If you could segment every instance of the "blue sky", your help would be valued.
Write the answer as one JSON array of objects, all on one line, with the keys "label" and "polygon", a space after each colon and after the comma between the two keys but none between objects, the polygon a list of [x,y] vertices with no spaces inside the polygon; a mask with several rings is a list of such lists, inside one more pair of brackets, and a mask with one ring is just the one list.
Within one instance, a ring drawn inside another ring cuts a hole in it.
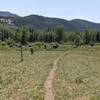
[{"label": "blue sky", "polygon": [[99,22],[100,24],[100,0],[0,0],[0,11],[9,11],[19,15],[23,16],[31,14],[35,14],[51,17],[56,17],[63,18],[68,20],[75,19],[84,19],[95,22]]}]

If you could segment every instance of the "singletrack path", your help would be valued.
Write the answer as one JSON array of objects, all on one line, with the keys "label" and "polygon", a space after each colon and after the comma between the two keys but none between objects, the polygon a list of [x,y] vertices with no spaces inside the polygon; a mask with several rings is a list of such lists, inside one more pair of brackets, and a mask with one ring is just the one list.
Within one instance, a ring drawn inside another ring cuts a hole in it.
[{"label": "singletrack path", "polygon": [[53,68],[50,70],[49,75],[48,75],[46,80],[44,84],[44,92],[45,90],[44,96],[44,100],[54,100],[53,89],[52,82],[53,84],[54,76],[56,71],[58,66],[57,67],[58,61],[66,54],[64,54],[60,56],[53,62]]}]

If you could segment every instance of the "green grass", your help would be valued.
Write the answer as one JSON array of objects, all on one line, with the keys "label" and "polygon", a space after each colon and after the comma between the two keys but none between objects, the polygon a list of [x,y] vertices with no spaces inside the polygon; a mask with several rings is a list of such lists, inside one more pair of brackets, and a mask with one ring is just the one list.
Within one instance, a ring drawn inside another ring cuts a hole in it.
[{"label": "green grass", "polygon": [[50,69],[52,68],[52,62],[63,52],[49,51],[38,51],[36,52],[32,55],[29,54],[31,53],[27,50],[24,51],[24,62],[20,62],[20,53],[19,49],[13,48],[4,47],[0,47],[0,100],[43,100],[44,91],[43,89],[44,81],[45,81]]},{"label": "green grass", "polygon": [[28,48],[29,47],[24,47],[24,62],[20,62],[20,49],[16,48],[17,47],[10,48],[7,46],[0,46],[0,100],[43,100],[44,98],[44,83],[49,72],[52,67],[53,62],[57,57],[65,52],[67,52],[67,56],[66,54],[60,61],[58,65],[58,68],[55,77],[53,85],[54,94],[55,96],[55,100],[100,100],[100,48],[99,44],[93,47],[87,46],[82,46],[77,48],[73,48],[73,46],[64,44],[59,46],[61,47],[55,49],[46,49],[48,50],[36,48],[34,54],[30,56],[30,52]]},{"label": "green grass", "polygon": [[95,46],[93,47],[87,46],[76,48],[68,52],[68,56],[67,54],[62,60],[60,60],[57,72],[56,71],[55,79],[53,84],[54,90],[55,100],[100,100],[100,46]]}]

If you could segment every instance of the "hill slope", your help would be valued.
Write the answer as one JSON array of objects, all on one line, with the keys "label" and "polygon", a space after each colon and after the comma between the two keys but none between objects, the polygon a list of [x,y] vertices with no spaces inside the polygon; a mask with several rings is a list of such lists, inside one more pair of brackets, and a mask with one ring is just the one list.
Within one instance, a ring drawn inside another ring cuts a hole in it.
[{"label": "hill slope", "polygon": [[92,29],[100,30],[100,24],[99,23],[95,23],[84,20],[79,19],[75,19],[70,21],[77,30],[82,30],[91,28]]},{"label": "hill slope", "polygon": [[18,17],[18,15],[5,11],[0,11],[0,17]]},{"label": "hill slope", "polygon": [[8,12],[4,12],[0,11],[0,16],[5,17],[9,17],[7,16],[13,17],[12,21],[13,25],[18,26],[16,27],[26,26],[30,28],[38,29],[42,29],[42,30],[50,28],[48,29],[54,29],[59,26],[63,27],[65,29],[63,30],[69,31],[73,31],[80,30],[91,29],[89,28],[93,29],[100,30],[100,25],[99,23],[95,23],[84,20],[79,19],[75,19],[70,21],[63,19],[57,18],[53,18],[47,17],[36,15],[31,15],[23,17],[21,17],[15,14]]},{"label": "hill slope", "polygon": [[31,28],[38,29],[49,29],[47,28],[53,29],[59,26],[64,27],[65,30],[73,30],[74,28],[72,24],[68,21],[63,19],[55,18],[51,18],[35,15],[32,15],[24,17],[19,17],[17,18],[13,21],[14,25],[19,27],[20,26],[24,26],[22,25],[27,26]]},{"label": "hill slope", "polygon": [[100,30],[100,24],[91,22],[84,20],[76,19],[69,21],[64,19],[56,18],[51,18],[42,16],[34,15],[29,15],[31,16],[21,17],[15,18],[14,22],[13,20],[14,25],[19,27],[25,25],[23,26],[27,26],[31,28],[38,29],[46,29],[50,28],[51,29],[55,28],[59,26],[63,27],[66,31],[80,30],[84,30],[89,28],[93,29]]}]

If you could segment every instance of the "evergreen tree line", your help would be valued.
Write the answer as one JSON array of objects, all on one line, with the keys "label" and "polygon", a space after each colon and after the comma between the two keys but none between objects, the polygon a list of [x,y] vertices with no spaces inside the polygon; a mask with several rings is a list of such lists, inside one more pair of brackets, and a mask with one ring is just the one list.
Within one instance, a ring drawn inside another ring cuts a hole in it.
[{"label": "evergreen tree line", "polygon": [[1,41],[12,40],[17,43],[21,42],[24,45],[28,43],[29,42],[45,42],[47,43],[56,42],[60,43],[67,42],[75,43],[77,46],[81,44],[88,44],[100,42],[100,31],[98,31],[90,29],[83,31],[77,32],[79,31],[75,32],[66,32],[62,29],[64,28],[58,27],[58,28],[54,30],[50,30],[48,29],[44,31],[37,30],[37,31],[33,29],[31,29],[24,27],[17,29],[13,28],[3,27],[1,28],[0,26],[0,39]]}]

